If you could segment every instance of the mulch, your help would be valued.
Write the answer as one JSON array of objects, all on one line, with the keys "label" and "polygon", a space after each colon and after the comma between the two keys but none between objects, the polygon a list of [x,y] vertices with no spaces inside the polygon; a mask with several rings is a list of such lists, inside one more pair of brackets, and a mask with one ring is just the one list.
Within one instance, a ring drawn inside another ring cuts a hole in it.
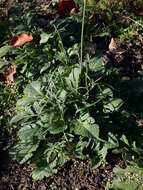
[{"label": "mulch", "polygon": [[[140,72],[141,71],[143,70],[143,38],[142,41],[138,39],[130,39],[132,40],[127,40],[120,44],[119,48],[119,52],[118,49],[112,52],[113,51],[108,51],[104,52],[103,57],[102,56],[105,65],[107,68],[114,67],[118,68],[121,67],[124,69],[125,74],[130,76],[131,77],[141,77]],[[122,53],[122,50],[126,50],[124,51]],[[120,50],[121,48],[121,52]]]},{"label": "mulch", "polygon": [[33,181],[32,176],[33,167],[32,166],[27,164],[23,164],[21,165],[16,162],[11,160],[9,157],[7,152],[1,150],[0,153],[1,157],[0,158],[0,190],[53,190],[51,189],[61,190],[107,190],[106,187],[107,182],[112,183],[113,180],[115,176],[113,169],[116,166],[125,167],[125,163],[121,159],[120,155],[115,156],[110,154],[111,155],[107,158],[108,164],[107,164],[96,169],[91,168],[91,164],[89,160],[79,160],[75,162],[71,161],[67,162],[64,166],[58,167],[58,173],[48,178],[44,178],[43,180],[37,181]]}]

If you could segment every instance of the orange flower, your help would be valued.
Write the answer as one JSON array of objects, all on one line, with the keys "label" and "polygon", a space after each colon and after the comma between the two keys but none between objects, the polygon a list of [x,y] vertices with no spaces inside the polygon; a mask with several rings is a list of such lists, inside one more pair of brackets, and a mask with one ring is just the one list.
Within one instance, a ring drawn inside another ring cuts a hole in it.
[{"label": "orange flower", "polygon": [[72,0],[63,0],[59,3],[58,8],[58,10],[60,14],[70,13],[71,10],[76,7],[75,4],[76,3]]},{"label": "orange flower", "polygon": [[18,34],[13,37],[10,41],[10,45],[9,43],[10,46],[18,47],[22,46],[27,42],[29,42],[33,40],[33,38],[32,34],[20,33],[22,34]]}]

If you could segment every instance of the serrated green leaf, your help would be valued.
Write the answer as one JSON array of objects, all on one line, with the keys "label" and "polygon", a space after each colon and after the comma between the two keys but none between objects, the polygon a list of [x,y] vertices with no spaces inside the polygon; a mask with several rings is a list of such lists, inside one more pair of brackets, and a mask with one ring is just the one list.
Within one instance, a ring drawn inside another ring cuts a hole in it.
[{"label": "serrated green leaf", "polygon": [[89,65],[88,65],[90,70],[94,72],[101,72],[102,73],[103,72],[105,68],[104,69],[104,64],[100,54],[99,53],[99,57],[98,55],[96,56],[92,59],[90,61]]},{"label": "serrated green leaf", "polygon": [[73,68],[70,74],[69,73],[69,77],[66,78],[66,82],[69,88],[73,91],[74,90],[75,91],[76,90],[77,91],[79,85],[79,81],[81,72],[80,68]]},{"label": "serrated green leaf", "polygon": [[67,95],[67,93],[64,89],[63,91],[61,91],[58,97],[61,101],[65,102]]},{"label": "serrated green leaf", "polygon": [[113,180],[113,187],[117,189],[126,190],[130,189],[131,190],[142,190],[143,188],[143,183],[142,185],[143,177],[143,169],[141,168],[140,168],[133,166],[128,166],[124,169],[123,169],[119,167],[115,167],[113,170],[116,175],[116,178],[114,182]]},{"label": "serrated green leaf", "polygon": [[56,54],[54,58],[59,61],[65,64],[66,64],[68,60],[67,57],[66,52],[64,51],[60,51],[62,52],[56,52]]},{"label": "serrated green leaf", "polygon": [[38,164],[37,165],[37,166],[32,173],[32,176],[34,180],[40,180],[44,178],[44,177],[48,177],[54,174],[55,173],[57,173],[57,170],[53,168],[56,166],[56,160],[52,161],[54,162],[48,163],[47,163],[46,159],[44,159]]},{"label": "serrated green leaf", "polygon": [[98,138],[99,136],[99,125],[95,124],[95,122],[94,118],[89,115],[89,113],[87,113],[83,114],[85,113],[81,114],[81,116],[79,120],[75,121],[75,125],[74,130],[75,133],[80,135],[83,136],[91,138],[91,137]]},{"label": "serrated green leaf", "polygon": [[119,110],[119,109],[123,104],[124,103],[122,99],[118,98],[112,100],[111,101],[103,106],[104,107],[104,111],[105,113],[109,113],[114,112]]},{"label": "serrated green leaf", "polygon": [[50,125],[49,132],[52,134],[57,134],[63,132],[66,128],[66,126],[63,120],[57,120],[59,121],[52,122],[51,127]]},{"label": "serrated green leaf", "polygon": [[105,145],[108,149],[117,148],[119,145],[119,143],[115,135],[110,132],[108,134],[108,140],[106,144]]},{"label": "serrated green leaf", "polygon": [[99,136],[99,126],[96,124],[91,124],[85,121],[86,122],[77,121],[74,129],[75,134],[81,135],[81,136],[85,137],[94,138],[98,138]]},{"label": "serrated green leaf", "polygon": [[23,24],[20,24],[15,27],[15,31],[19,32],[23,32],[21,31],[25,32],[28,31],[28,27],[27,26]]},{"label": "serrated green leaf", "polygon": [[43,33],[39,36],[41,37],[40,44],[47,43],[50,38],[52,38],[52,34]]},{"label": "serrated green leaf", "polygon": [[37,147],[38,149],[39,143],[35,144],[31,144],[27,142],[23,141],[21,141],[21,142],[17,144],[14,148],[12,148],[10,152],[10,156],[15,160],[16,160],[22,164],[23,163],[27,161],[33,156],[33,152],[36,151]]},{"label": "serrated green leaf", "polygon": [[102,33],[98,33],[97,32],[96,37],[102,37],[109,36],[111,34],[108,32],[100,32]]},{"label": "serrated green leaf", "polygon": [[81,141],[83,140],[79,141],[76,145],[74,152],[74,156],[75,154],[76,158],[83,159],[83,160],[90,157],[87,157],[90,155],[85,154],[87,155],[83,154],[83,149],[87,146],[87,142],[85,141]]},{"label": "serrated green leaf", "polygon": [[41,112],[43,108],[42,106],[41,108],[41,106],[36,100],[33,105],[33,107],[37,115],[38,113],[38,116]]},{"label": "serrated green leaf", "polygon": [[47,163],[47,166],[45,166],[37,167],[32,173],[32,178],[35,180],[41,180],[45,177],[47,177],[52,176],[55,172],[56,174],[57,170],[52,168],[52,170],[48,165]]},{"label": "serrated green leaf", "polygon": [[29,120],[31,118],[33,118],[31,117],[35,115],[29,114],[23,111],[19,111],[17,115],[16,115],[11,119],[11,123],[15,123],[20,121],[25,122]]},{"label": "serrated green leaf", "polygon": [[126,136],[124,135],[121,136],[121,141],[122,141],[128,146],[130,146],[129,142]]},{"label": "serrated green leaf", "polygon": [[111,89],[109,88],[105,88],[102,92],[101,94],[105,96],[106,98],[106,96],[113,97],[113,93]]},{"label": "serrated green leaf", "polygon": [[93,117],[92,118],[88,112],[86,113],[82,114],[84,115],[81,114],[80,120],[83,122],[88,122],[90,124],[94,124],[95,123],[95,119]]},{"label": "serrated green leaf", "polygon": [[23,127],[19,130],[18,134],[19,138],[25,140],[29,139],[34,135],[35,131],[34,128],[35,130],[36,125],[31,125],[33,126],[27,125]]},{"label": "serrated green leaf", "polygon": [[49,63],[45,63],[45,65],[41,68],[40,73],[41,74],[48,69],[49,69],[49,68],[51,64],[52,63],[47,62]]},{"label": "serrated green leaf", "polygon": [[143,169],[141,168],[140,168],[133,166],[128,166],[124,169],[123,169],[119,167],[115,167],[113,170],[116,175],[121,176],[126,173],[130,172],[131,173],[140,173],[141,175],[141,172],[143,176]]},{"label": "serrated green leaf", "polygon": [[92,167],[95,168],[99,167],[105,159],[107,154],[107,150],[108,150],[106,146],[103,146],[103,148],[98,150],[96,155],[92,157],[94,158],[91,159],[92,165]]},{"label": "serrated green leaf", "polygon": [[6,45],[0,48],[0,57],[6,56],[7,55],[13,51],[14,47],[7,45]]},{"label": "serrated green leaf", "polygon": [[45,177],[49,177],[49,176],[53,175],[52,169],[51,168],[47,166],[48,167],[39,167],[34,170],[32,174],[33,179],[36,180],[41,180]]},{"label": "serrated green leaf", "polygon": [[113,188],[115,188],[117,190],[137,190],[138,185],[136,184],[127,184],[123,182],[121,182],[117,180],[116,179],[113,183]]},{"label": "serrated green leaf", "polygon": [[33,96],[31,97],[42,95],[41,90],[41,83],[39,81],[35,81],[30,84],[28,84],[24,91],[24,93],[28,95],[29,96]]}]

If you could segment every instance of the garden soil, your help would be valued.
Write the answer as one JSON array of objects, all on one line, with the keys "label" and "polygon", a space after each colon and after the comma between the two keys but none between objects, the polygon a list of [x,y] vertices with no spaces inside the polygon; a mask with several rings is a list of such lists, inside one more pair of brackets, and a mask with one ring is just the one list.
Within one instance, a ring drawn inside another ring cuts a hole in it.
[{"label": "garden soil", "polygon": [[[58,172],[51,177],[38,181],[33,181],[32,178],[33,165],[23,164],[21,165],[16,162],[11,160],[8,154],[8,149],[15,144],[16,131],[12,134],[13,139],[10,143],[5,141],[1,146],[0,153],[0,190],[54,190],[52,189],[61,190],[107,190],[106,187],[107,182],[112,183],[115,176],[113,172],[113,167],[118,166],[124,168],[126,164],[121,159],[120,155],[116,155],[109,154],[107,160],[108,164],[106,163],[97,169],[91,168],[91,164],[89,160],[84,160],[70,161],[66,163],[66,164],[62,166],[57,168]],[[4,129],[0,131],[4,139],[9,139],[10,137],[8,133]],[[6,150],[3,150],[6,146],[10,147]]]}]

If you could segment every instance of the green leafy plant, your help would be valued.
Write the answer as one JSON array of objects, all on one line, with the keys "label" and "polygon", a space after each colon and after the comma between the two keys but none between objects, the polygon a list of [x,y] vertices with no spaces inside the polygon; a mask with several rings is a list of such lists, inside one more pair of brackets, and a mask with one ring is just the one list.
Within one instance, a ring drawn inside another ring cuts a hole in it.
[{"label": "green leafy plant", "polygon": [[[53,72],[48,73],[45,81],[34,81],[25,88],[23,98],[18,101],[17,106],[17,111],[11,122],[21,126],[18,136],[20,140],[11,152],[12,157],[22,163],[27,161],[36,165],[33,174],[33,179],[40,179],[45,176],[49,176],[56,172],[56,167],[63,164],[70,159],[74,159],[78,158],[82,159],[91,158],[93,168],[98,167],[106,158],[109,149],[116,153],[120,152],[129,154],[129,153],[133,154],[135,150],[131,150],[130,144],[125,144],[132,142],[134,137],[131,137],[129,133],[128,133],[134,119],[132,115],[126,112],[123,108],[123,100],[114,95],[114,90],[113,86],[109,85],[109,77],[111,82],[111,78],[108,73],[106,73],[100,59],[96,57],[86,66],[88,70],[88,76],[85,68],[83,67],[82,72],[78,65],[68,67],[66,70],[64,66],[58,66]],[[130,120],[130,126],[129,125],[123,128],[123,126],[127,120]]]},{"label": "green leafy plant", "polygon": [[[91,143],[94,148],[100,156],[99,160],[94,163],[95,168],[99,165],[105,157],[107,153],[108,146],[104,145],[106,141],[99,138],[99,125],[95,123],[95,120],[88,111],[97,103],[88,103],[89,91],[83,86],[78,86],[82,82],[80,68],[76,67],[68,68],[65,72],[63,67],[60,66],[54,73],[48,74],[46,82],[38,81],[33,82],[27,86],[24,92],[24,97],[17,104],[17,115],[12,119],[12,123],[19,123],[23,126],[20,130],[18,134],[20,141],[11,152],[12,156],[22,163],[28,161],[32,163],[36,163],[37,167],[33,173],[33,178],[38,179],[44,176],[48,176],[55,172],[54,168],[58,165],[64,164],[69,159],[72,154],[75,157],[83,159],[89,157],[88,152],[85,156],[82,149],[86,149]],[[116,110],[106,103],[104,109],[113,112]],[[100,97],[95,102],[99,102],[106,97]],[[113,105],[119,109],[119,103],[118,101]],[[113,143],[108,143],[111,148]],[[99,90],[98,93],[102,93]],[[92,85],[97,85],[93,83]],[[94,162],[95,158],[93,158]]]},{"label": "green leafy plant", "polygon": [[143,178],[143,172],[142,168],[128,166],[126,169],[122,169],[117,167],[113,169],[115,170],[114,171],[116,175],[116,181],[115,179],[112,185],[108,184],[107,187],[110,188],[118,190],[142,190],[143,186],[142,182]]},{"label": "green leafy plant", "polygon": [[[10,121],[13,116],[13,113],[15,109],[15,104],[18,98],[20,98],[20,95],[17,89],[13,86],[10,87],[5,84],[2,82],[0,82],[0,86],[1,90],[0,95],[0,100],[1,104],[0,105],[0,114],[1,112],[0,121],[0,127],[1,137],[0,141],[1,149],[5,149],[9,148],[12,141],[13,141],[13,137],[12,135],[14,130],[16,126],[15,125],[11,126]],[[8,138],[9,136],[9,140]]]},{"label": "green leafy plant", "polygon": [[[3,45],[0,49],[0,56],[2,60],[0,67],[1,73],[9,65],[15,65],[17,69],[16,78],[13,84],[9,87],[5,85],[4,91],[0,94],[0,98],[3,106],[5,106],[8,99],[8,104],[17,102],[14,115],[10,123],[8,119],[7,126],[19,128],[17,143],[10,152],[11,157],[21,163],[27,162],[34,165],[33,176],[35,180],[50,176],[57,172],[57,166],[62,165],[70,159],[74,160],[78,158],[91,160],[93,168],[97,168],[105,161],[109,151],[115,154],[120,153],[127,164],[133,164],[133,172],[135,172],[135,166],[142,169],[142,139],[143,129],[138,126],[136,109],[141,107],[140,102],[142,94],[142,88],[141,83],[137,80],[122,81],[122,70],[116,68],[106,69],[101,58],[102,55],[96,49],[96,54],[90,55],[84,51],[85,41],[90,41],[103,38],[108,38],[115,28],[121,27],[115,22],[111,28],[101,27],[106,25],[105,18],[107,17],[107,24],[114,19],[114,11],[116,7],[116,3],[120,5],[118,9],[122,10],[123,6],[123,2],[111,1],[107,2],[106,0],[98,2],[96,6],[92,8],[92,12],[95,8],[98,16],[96,21],[104,21],[100,26],[89,19],[90,11],[90,6],[84,2],[84,8],[81,2],[80,12],[75,14],[70,17],[50,22],[43,19],[38,19],[33,11],[25,11],[23,15],[20,11],[14,12],[9,21],[9,40],[15,34],[22,32],[31,32],[35,40],[20,47],[14,48],[8,45],[8,40],[5,40]],[[134,94],[134,105],[131,103],[132,99],[132,94]],[[0,120],[2,126],[4,119],[3,115]],[[79,32],[79,26],[82,26],[82,31]],[[11,113],[7,112],[11,118]],[[12,86],[15,92],[10,88]],[[113,183],[114,187],[117,182]],[[137,187],[135,182],[135,188]],[[136,157],[136,159],[131,158]]]}]

